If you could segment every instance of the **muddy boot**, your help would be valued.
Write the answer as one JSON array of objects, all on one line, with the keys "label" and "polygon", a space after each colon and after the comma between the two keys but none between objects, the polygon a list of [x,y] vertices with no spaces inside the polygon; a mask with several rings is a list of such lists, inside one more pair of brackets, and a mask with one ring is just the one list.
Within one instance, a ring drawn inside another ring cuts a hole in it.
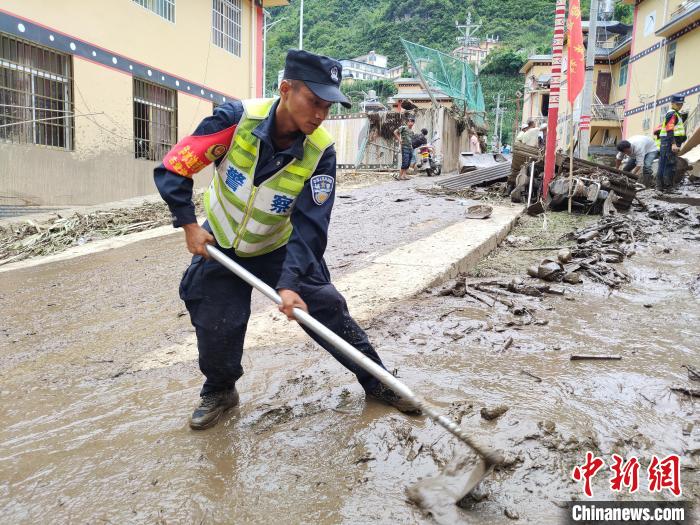
[{"label": "muddy boot", "polygon": [[190,427],[195,430],[200,430],[212,427],[217,423],[223,413],[229,409],[239,404],[239,395],[235,387],[233,389],[224,391],[207,394],[201,397],[200,403],[193,412],[190,418]]},{"label": "muddy boot", "polygon": [[392,390],[381,383],[373,388],[366,391],[367,396],[379,401],[395,407],[402,412],[409,414],[420,415],[421,413],[420,409],[414,405],[411,401],[401,397]]}]

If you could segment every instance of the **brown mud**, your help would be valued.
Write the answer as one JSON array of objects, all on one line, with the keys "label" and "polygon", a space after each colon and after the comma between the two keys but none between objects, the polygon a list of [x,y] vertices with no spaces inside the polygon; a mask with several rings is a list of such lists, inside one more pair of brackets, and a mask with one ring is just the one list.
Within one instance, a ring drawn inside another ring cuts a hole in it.
[{"label": "brown mud", "polygon": [[[436,474],[456,456],[469,458],[467,447],[425,418],[409,417],[366,399],[352,377],[313,343],[261,347],[247,350],[243,363],[247,373],[238,384],[242,404],[210,431],[192,432],[186,420],[197,396],[201,381],[195,361],[131,374],[128,364],[154,348],[178,343],[192,331],[176,295],[176,281],[187,260],[178,239],[168,238],[61,263],[8,273],[0,281],[0,304],[3,308],[0,403],[4,414],[0,440],[0,512],[7,523],[434,523],[406,494],[407,486]],[[433,507],[464,523],[559,523],[562,502],[583,496],[581,487],[571,479],[571,471],[589,449],[610,462],[612,452],[639,458],[644,470],[653,455],[681,454],[684,499],[699,501],[700,419],[697,400],[669,387],[695,387],[683,365],[700,368],[697,343],[700,338],[700,300],[695,292],[699,244],[683,239],[687,232],[661,232],[638,246],[637,253],[618,266],[632,277],[619,291],[587,281],[580,285],[565,285],[565,296],[512,298],[529,314],[517,316],[500,303],[491,308],[470,297],[440,296],[441,287],[395,306],[365,327],[385,362],[406,383],[462,424],[478,441],[506,452],[506,462],[456,506],[444,501]],[[329,261],[336,274],[366,265],[355,252],[376,252],[440,228],[457,219],[464,208],[393,185],[388,189],[350,192],[335,217]],[[596,498],[653,499],[643,488],[631,497],[610,492],[607,474],[593,479]],[[620,361],[569,361],[570,354],[621,354]],[[512,245],[491,258],[516,258],[522,276],[528,263]],[[395,224],[380,221],[382,206],[389,210]],[[404,210],[397,198],[412,199]],[[366,226],[365,246],[357,239]]]}]

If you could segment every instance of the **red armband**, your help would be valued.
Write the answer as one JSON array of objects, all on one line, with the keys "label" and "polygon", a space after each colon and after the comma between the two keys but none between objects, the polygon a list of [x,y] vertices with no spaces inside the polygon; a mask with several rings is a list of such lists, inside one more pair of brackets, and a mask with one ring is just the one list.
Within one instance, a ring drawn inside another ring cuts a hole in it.
[{"label": "red armband", "polygon": [[216,133],[197,136],[187,136],[180,141],[168,152],[163,161],[165,168],[182,176],[190,178],[208,165],[222,157],[229,149],[236,126],[235,125]]}]

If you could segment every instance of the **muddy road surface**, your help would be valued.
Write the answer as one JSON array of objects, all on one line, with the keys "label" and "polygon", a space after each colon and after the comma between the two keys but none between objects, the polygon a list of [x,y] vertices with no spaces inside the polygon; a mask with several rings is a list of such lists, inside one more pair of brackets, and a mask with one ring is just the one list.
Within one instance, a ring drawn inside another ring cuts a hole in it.
[{"label": "muddy road surface", "polygon": [[[435,523],[433,519],[407,500],[405,489],[416,480],[436,474],[453,456],[468,449],[424,417],[408,417],[366,399],[353,378],[313,343],[249,347],[244,357],[245,376],[238,382],[242,405],[211,430],[193,433],[186,424],[201,383],[195,361],[131,372],[130,364],[155,348],[176,344],[192,330],[176,293],[176,282],[187,261],[177,238],[171,237],[60,263],[3,274],[0,280],[3,314],[0,402],[4,416],[0,439],[0,508],[7,523]],[[589,450],[611,462],[611,453],[638,457],[644,470],[653,456],[681,455],[683,498],[698,502],[700,455],[700,420],[698,400],[669,390],[671,386],[695,387],[682,365],[699,367],[700,313],[697,285],[699,246],[679,233],[662,233],[639,245],[637,253],[620,265],[632,279],[618,292],[596,283],[567,286],[565,296],[517,299],[530,314],[518,317],[500,306],[489,307],[469,297],[440,296],[441,286],[394,306],[365,326],[380,355],[397,376],[458,421],[480,441],[505,451],[507,462],[458,505],[441,510],[453,523],[559,523],[562,502],[583,497],[581,486],[571,479],[571,472]],[[407,186],[393,185],[352,191],[336,209],[329,260],[335,275],[368,264],[356,252],[372,253],[432,232],[458,219],[464,209],[442,198],[422,197]],[[399,227],[376,222],[374,239],[362,241],[367,215],[387,202]],[[634,496],[614,495],[604,474],[593,479],[596,498],[652,499],[643,489]],[[571,354],[620,354],[620,361],[570,361]]]}]

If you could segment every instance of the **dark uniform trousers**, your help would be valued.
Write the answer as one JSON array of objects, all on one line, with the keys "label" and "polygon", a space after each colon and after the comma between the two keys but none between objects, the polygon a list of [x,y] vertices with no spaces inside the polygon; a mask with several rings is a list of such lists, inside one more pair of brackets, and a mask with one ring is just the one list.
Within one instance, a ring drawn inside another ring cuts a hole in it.
[{"label": "dark uniform trousers", "polygon": [[[196,331],[199,355],[199,368],[206,378],[201,395],[232,388],[237,380],[244,374],[241,362],[246,330],[251,311],[251,286],[214,260],[196,255],[184,274],[180,286],[180,297],[185,303]],[[300,284],[299,294],[306,303],[312,316],[379,365],[384,366],[365,333],[349,314],[345,299],[330,282],[330,277],[324,262],[323,269],[317,274],[304,278]],[[225,249],[217,246],[222,252],[270,286],[275,287],[281,273],[287,247],[282,247],[268,254],[248,258],[238,257],[232,249]],[[357,377],[361,385],[367,390],[374,388],[379,382],[323,340],[303,327],[311,337]],[[272,343],[275,334],[270,334]]]},{"label": "dark uniform trousers", "polygon": [[657,181],[656,183],[657,189],[668,188],[672,187],[675,168],[675,155],[672,151],[672,147],[675,142],[675,138],[672,136],[661,137],[660,144],[660,153],[657,172]]}]

